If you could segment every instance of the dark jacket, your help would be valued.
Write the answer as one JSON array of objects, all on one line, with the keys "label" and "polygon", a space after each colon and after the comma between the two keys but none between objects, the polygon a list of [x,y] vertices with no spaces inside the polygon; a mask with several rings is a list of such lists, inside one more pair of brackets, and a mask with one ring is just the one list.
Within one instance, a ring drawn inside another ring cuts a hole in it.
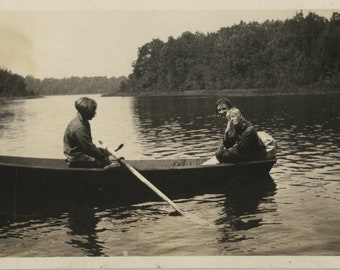
[{"label": "dark jacket", "polygon": [[65,131],[63,140],[64,144],[64,153],[68,160],[72,162],[73,161],[78,161],[84,155],[86,155],[94,158],[97,160],[103,160],[103,153],[102,149],[98,148],[94,145],[92,141],[91,130],[90,125],[88,121],[83,119],[83,118],[78,112],[77,115],[68,125]]},{"label": "dark jacket", "polygon": [[242,126],[237,126],[232,127],[229,131],[225,133],[223,137],[223,141],[224,147],[228,149],[228,148],[232,147],[238,153],[242,154],[255,153],[259,152],[261,153],[265,152],[265,147],[263,143],[260,138],[259,138],[255,129],[246,119]]},{"label": "dark jacket", "polygon": [[216,158],[221,162],[233,162],[248,161],[263,158],[266,152],[264,144],[258,136],[256,131],[252,125],[249,122],[245,120],[241,126],[233,126],[224,134],[223,139],[223,146],[225,147],[220,147],[216,153]]}]

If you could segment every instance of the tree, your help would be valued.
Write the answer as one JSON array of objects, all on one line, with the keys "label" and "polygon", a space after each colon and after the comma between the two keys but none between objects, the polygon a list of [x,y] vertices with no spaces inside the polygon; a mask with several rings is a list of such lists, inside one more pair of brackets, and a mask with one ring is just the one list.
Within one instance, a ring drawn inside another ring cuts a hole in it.
[{"label": "tree", "polygon": [[284,88],[296,86],[300,87],[312,87],[325,84],[333,85],[340,81],[340,36],[339,13],[334,13],[330,21],[311,12],[305,16],[301,10],[293,18],[282,21],[266,21],[262,23],[254,22],[246,23],[242,21],[230,27],[223,27],[217,32],[208,34],[185,32],[177,38],[169,37],[167,42],[153,40],[140,48],[138,52],[138,58],[133,66],[133,72],[129,76],[129,82],[124,86],[133,91],[157,91],[207,89],[246,88]]},{"label": "tree", "polygon": [[8,96],[12,97],[17,96],[26,96],[34,94],[30,91],[27,91],[25,81],[23,77],[17,74],[14,74],[6,69],[2,68],[0,68],[0,96]]}]

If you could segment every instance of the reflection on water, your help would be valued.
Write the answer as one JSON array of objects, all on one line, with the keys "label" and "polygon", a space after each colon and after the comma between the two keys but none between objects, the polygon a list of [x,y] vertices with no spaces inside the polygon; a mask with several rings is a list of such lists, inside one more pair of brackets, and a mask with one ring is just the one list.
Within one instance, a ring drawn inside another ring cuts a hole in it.
[{"label": "reflection on water", "polygon": [[[86,205],[86,199],[53,212],[48,210],[48,204],[42,215],[22,217],[13,220],[1,217],[0,239],[0,256],[108,256],[213,255],[337,255],[340,251],[338,210],[340,199],[339,103],[340,95],[309,96],[238,97],[231,97],[233,102],[258,129],[268,131],[278,142],[278,162],[273,168],[270,176],[262,178],[236,178],[232,184],[218,194],[193,195],[189,198],[176,198],[176,204],[186,211],[206,220],[211,226],[198,226],[171,214],[171,208],[164,202],[148,202],[119,206],[108,203]],[[129,159],[157,159],[199,157],[210,157],[218,146],[225,120],[215,116],[214,105],[217,97],[105,97],[93,96],[98,103],[98,114],[91,123],[94,140],[101,139],[113,148],[121,143],[126,144],[119,153]],[[61,96],[28,100],[2,101],[0,109],[0,125],[1,155],[51,157],[62,157],[62,136],[67,123],[74,115],[73,105],[78,96]]]},{"label": "reflection on water", "polygon": [[102,250],[104,248],[103,243],[100,242],[98,238],[96,226],[99,221],[99,217],[97,217],[94,208],[89,206],[84,205],[80,205],[74,204],[69,213],[68,222],[68,226],[70,230],[69,235],[71,235],[71,239],[67,242],[71,245],[84,251],[87,256],[100,256],[105,255]]},{"label": "reflection on water", "polygon": [[224,120],[215,116],[214,99],[209,98],[191,97],[156,97],[152,98],[134,98],[134,114],[138,119],[137,126],[141,139],[141,143],[146,149],[147,155],[155,158],[174,157],[210,157],[215,151],[218,145],[221,136],[220,127],[224,124]]},{"label": "reflection on water", "polygon": [[[252,177],[246,177],[248,179],[236,178],[234,183],[226,189],[225,193],[226,197],[225,204],[224,202],[226,216],[223,218],[218,220],[219,223],[227,223],[231,225],[231,227],[237,230],[247,230],[256,227],[261,226],[262,219],[252,219],[252,215],[257,214],[259,211],[258,206],[265,201],[272,200],[276,190],[276,186],[272,178],[268,175],[255,179]],[[269,211],[275,211],[275,209],[266,209]]]}]

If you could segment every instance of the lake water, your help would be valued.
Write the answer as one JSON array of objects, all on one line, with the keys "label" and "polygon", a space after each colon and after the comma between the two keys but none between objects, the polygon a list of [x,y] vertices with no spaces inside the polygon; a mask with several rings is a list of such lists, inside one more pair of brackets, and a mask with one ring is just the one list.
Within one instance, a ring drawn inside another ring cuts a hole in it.
[{"label": "lake water", "polygon": [[[0,229],[0,257],[73,257],[96,256],[176,256],[289,255],[340,255],[340,156],[339,145],[340,95],[306,95],[302,96],[231,97],[232,101],[254,125],[257,129],[269,132],[278,142],[278,161],[271,171],[270,178],[264,186],[233,186],[224,194],[196,196],[188,199],[175,201],[183,210],[206,220],[210,226],[193,224],[180,216],[170,215],[171,208],[164,202],[153,202],[109,208],[78,208],[62,213],[36,217],[32,216],[3,220]],[[113,148],[122,143],[124,147],[118,154],[128,159],[162,159],[212,156],[219,142],[224,121],[215,115],[214,106],[217,96],[201,97],[103,97],[95,95],[98,106],[97,115],[91,122],[94,143],[100,139]],[[73,105],[78,96],[50,96],[36,99],[0,101],[0,155],[62,158],[62,140],[64,129],[75,113]]]}]

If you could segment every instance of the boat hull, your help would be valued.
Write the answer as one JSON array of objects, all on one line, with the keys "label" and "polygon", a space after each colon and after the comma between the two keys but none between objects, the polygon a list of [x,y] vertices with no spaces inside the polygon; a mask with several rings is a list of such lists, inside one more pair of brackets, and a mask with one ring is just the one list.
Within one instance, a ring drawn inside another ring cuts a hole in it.
[{"label": "boat hull", "polygon": [[[157,195],[140,181],[124,166],[105,169],[68,168],[66,163],[62,160],[9,157],[0,157],[1,193],[1,199],[0,209],[1,213],[11,215],[32,214],[49,211],[63,211],[74,202],[85,202],[97,207],[101,206],[105,207],[160,200]],[[140,173],[165,194],[172,199],[189,198],[193,196],[205,194],[223,194],[226,188],[240,175],[252,176],[268,174],[276,160],[261,161],[235,164],[221,164],[205,166],[200,165],[206,160],[202,159],[183,160],[177,160],[129,161]]]}]

